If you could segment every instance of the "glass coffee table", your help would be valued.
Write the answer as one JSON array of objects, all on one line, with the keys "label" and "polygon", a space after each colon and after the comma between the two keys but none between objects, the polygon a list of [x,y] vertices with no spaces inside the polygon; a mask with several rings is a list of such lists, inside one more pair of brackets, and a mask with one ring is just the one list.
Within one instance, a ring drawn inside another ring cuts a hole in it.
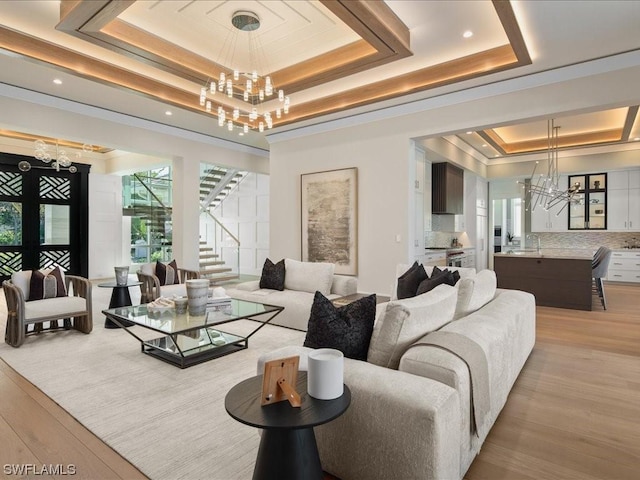
[{"label": "glass coffee table", "polygon": [[[266,325],[285,308],[283,307],[232,299],[230,304],[226,308],[212,309],[202,316],[191,316],[187,313],[177,315],[174,309],[147,309],[147,305],[129,306],[104,310],[103,314],[117,325],[124,329],[140,342],[142,352],[182,368],[186,368],[215,358],[248,348],[248,339]],[[244,319],[255,321],[258,325],[247,333],[229,333],[220,328],[224,325]],[[139,326],[162,334],[162,336],[150,340],[146,340],[137,335],[131,326]]]}]

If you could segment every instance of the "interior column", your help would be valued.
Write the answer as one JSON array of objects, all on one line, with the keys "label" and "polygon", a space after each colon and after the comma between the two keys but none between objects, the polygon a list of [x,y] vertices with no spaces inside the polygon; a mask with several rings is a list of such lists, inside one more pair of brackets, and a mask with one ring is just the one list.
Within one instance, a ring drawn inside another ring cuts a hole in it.
[{"label": "interior column", "polygon": [[172,220],[173,226],[173,254],[179,267],[195,270],[199,270],[199,177],[200,173],[198,161],[186,159],[181,157],[175,157],[172,162],[173,168],[172,182],[173,204]]}]

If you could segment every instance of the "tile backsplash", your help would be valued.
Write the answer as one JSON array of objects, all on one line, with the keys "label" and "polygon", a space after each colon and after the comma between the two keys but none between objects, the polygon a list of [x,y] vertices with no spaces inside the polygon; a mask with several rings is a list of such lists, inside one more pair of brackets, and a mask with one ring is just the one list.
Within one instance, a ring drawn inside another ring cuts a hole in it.
[{"label": "tile backsplash", "polygon": [[[601,246],[605,246],[612,249],[620,249],[631,243],[635,242],[640,246],[640,232],[609,232],[587,231],[579,232],[540,232],[539,235],[542,248],[577,248],[596,249]],[[527,246],[530,246],[530,240],[527,240]]]},{"label": "tile backsplash", "polygon": [[[538,232],[542,248],[575,248],[595,250],[600,246],[604,246],[614,249],[619,249],[624,247],[629,243],[637,242],[640,246],[640,232],[613,232],[591,231],[578,231],[574,232]],[[464,234],[453,232],[425,232],[425,247],[449,247],[451,244],[451,239],[455,237],[465,246],[474,246]],[[535,247],[535,240],[527,239],[525,234],[523,247]]]}]

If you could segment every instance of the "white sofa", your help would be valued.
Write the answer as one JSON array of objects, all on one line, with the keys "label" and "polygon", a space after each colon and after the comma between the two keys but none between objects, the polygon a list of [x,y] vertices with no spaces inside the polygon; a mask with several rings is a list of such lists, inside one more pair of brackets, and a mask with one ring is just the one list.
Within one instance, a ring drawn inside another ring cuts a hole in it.
[{"label": "white sofa", "polygon": [[285,277],[284,290],[261,289],[258,281],[245,282],[226,289],[227,295],[237,299],[284,307],[283,311],[272,320],[270,324],[306,331],[315,292],[319,291],[328,298],[332,299],[357,293],[357,278],[339,275],[334,275],[334,264],[303,262],[285,258]]},{"label": "white sofa", "polygon": [[[345,414],[333,421],[315,429],[323,469],[343,480],[390,479],[462,479],[507,400],[508,395],[535,342],[535,299],[531,294],[519,291],[495,289],[495,273],[483,270],[476,275],[465,275],[455,287],[441,285],[432,291],[415,298],[390,302],[379,307],[367,362],[345,359],[344,380],[352,392],[352,402]],[[406,348],[410,344],[420,344],[424,337],[415,338],[420,325],[446,332],[455,332],[477,343],[487,357],[490,406],[488,415],[476,434],[471,432],[470,375],[467,366],[459,356],[438,347],[422,345]],[[408,319],[397,339],[397,346],[390,345],[388,332],[384,334],[387,312],[395,310],[409,311]],[[310,349],[299,346],[289,346],[262,356],[257,371],[262,374],[263,361],[300,354],[301,370],[306,370],[306,356]],[[385,350],[391,353],[391,365],[397,360],[397,369],[382,366]]]}]

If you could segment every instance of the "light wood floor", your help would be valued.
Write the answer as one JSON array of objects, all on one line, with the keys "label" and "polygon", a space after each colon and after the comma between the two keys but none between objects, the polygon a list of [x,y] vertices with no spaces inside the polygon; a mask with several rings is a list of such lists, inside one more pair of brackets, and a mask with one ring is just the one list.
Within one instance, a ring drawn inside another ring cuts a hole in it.
[{"label": "light wood floor", "polygon": [[[511,392],[508,402],[485,442],[480,453],[465,476],[466,480],[535,479],[618,480],[639,478],[640,466],[640,286],[607,284],[606,288],[609,304],[608,311],[583,312],[545,307],[538,307],[536,346]],[[137,479],[146,477],[81,425],[56,404],[0,360],[0,463],[3,477],[5,464],[32,464],[38,466],[53,464],[75,465],[77,478],[100,479]]]}]

